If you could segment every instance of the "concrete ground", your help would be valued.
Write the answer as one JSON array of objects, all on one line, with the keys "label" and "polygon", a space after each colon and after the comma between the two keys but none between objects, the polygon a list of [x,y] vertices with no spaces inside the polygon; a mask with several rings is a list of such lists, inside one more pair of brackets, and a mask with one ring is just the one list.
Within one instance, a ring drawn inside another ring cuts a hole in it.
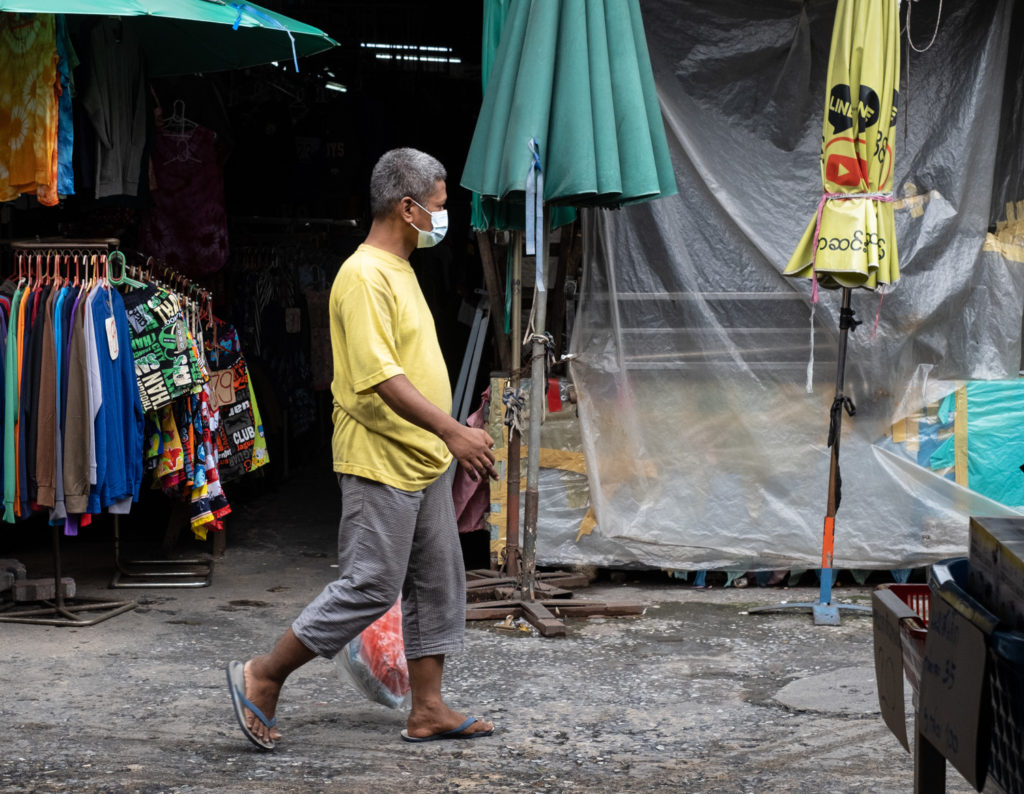
[{"label": "concrete ground", "polygon": [[[225,682],[224,665],[268,649],[297,613],[332,576],[337,490],[330,475],[313,474],[236,505],[225,556],[218,562],[210,588],[107,590],[112,570],[109,541],[101,537],[63,540],[65,574],[75,577],[80,595],[135,599],[139,608],[90,627],[53,627],[0,623],[0,722],[5,728],[0,760],[0,792],[390,792],[681,792],[846,794],[912,792],[912,760],[881,721],[875,697],[871,617],[845,612],[840,627],[817,627],[805,611],[747,614],[750,606],[815,601],[816,588],[695,590],[661,575],[627,574],[622,582],[603,577],[575,593],[578,599],[641,601],[648,608],[642,617],[569,620],[567,638],[544,638],[481,621],[468,624],[466,653],[448,661],[445,695],[455,707],[495,721],[495,735],[481,740],[410,745],[398,739],[405,715],[369,702],[340,678],[333,663],[318,659],[296,673],[286,686],[277,715],[284,736],[273,753],[256,752],[235,725]],[[30,577],[50,572],[46,542],[12,541],[0,540],[0,557],[16,556],[28,565]],[[841,586],[838,597],[866,604],[870,588]],[[973,791],[950,767],[948,792]]]}]

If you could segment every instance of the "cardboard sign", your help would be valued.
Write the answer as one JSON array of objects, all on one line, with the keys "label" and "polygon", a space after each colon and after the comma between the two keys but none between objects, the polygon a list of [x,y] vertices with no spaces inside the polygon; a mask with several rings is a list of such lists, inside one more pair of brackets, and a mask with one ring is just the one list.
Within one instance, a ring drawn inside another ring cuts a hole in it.
[{"label": "cardboard sign", "polygon": [[985,634],[937,594],[931,598],[931,610],[925,648],[925,657],[921,677],[918,717],[918,730],[979,792],[983,785],[988,763],[988,730],[991,723],[991,709],[984,686],[986,677],[986,653]]},{"label": "cardboard sign", "polygon": [[910,750],[907,736],[904,691],[904,678],[900,629],[901,618],[909,617],[915,614],[893,593],[885,588],[872,592],[872,611],[876,684],[880,709],[883,721],[908,752]]},{"label": "cardboard sign", "polygon": [[223,406],[235,403],[234,380],[234,374],[232,369],[214,371],[210,373],[210,387],[211,385],[210,397],[211,409],[216,410]]}]

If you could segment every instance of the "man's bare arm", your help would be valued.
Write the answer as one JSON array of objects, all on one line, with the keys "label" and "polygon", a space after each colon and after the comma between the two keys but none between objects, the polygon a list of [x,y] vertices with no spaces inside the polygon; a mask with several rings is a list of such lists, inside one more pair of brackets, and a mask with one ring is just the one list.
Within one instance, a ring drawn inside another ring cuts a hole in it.
[{"label": "man's bare arm", "polygon": [[426,399],[404,375],[397,375],[375,386],[375,391],[390,408],[402,418],[436,435],[443,441],[462,467],[476,480],[483,473],[497,480],[498,475],[494,468],[493,440],[485,430],[465,426]]}]

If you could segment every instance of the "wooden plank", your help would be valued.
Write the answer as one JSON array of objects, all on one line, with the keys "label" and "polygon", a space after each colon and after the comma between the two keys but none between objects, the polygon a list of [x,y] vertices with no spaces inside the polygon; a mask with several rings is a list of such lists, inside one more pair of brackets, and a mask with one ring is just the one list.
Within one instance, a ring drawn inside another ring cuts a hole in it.
[{"label": "wooden plank", "polygon": [[611,617],[643,615],[644,606],[639,604],[622,604],[618,603],[610,604],[606,602],[590,601],[575,599],[571,601],[546,601],[542,602],[544,606],[552,610],[556,615],[561,614],[572,617],[605,615]]},{"label": "wooden plank", "polygon": [[506,608],[504,609],[511,610],[519,606],[520,599],[514,599],[512,600],[494,600],[475,603],[472,608],[474,609]]},{"label": "wooden plank", "polygon": [[544,583],[537,583],[535,587],[535,597],[541,600],[554,599],[568,599],[573,597],[573,591],[567,590]]},{"label": "wooden plank", "polygon": [[515,579],[511,577],[496,577],[492,578],[483,578],[471,580],[467,580],[466,585],[467,589],[485,589],[515,583]]},{"label": "wooden plank", "polygon": [[522,610],[517,602],[505,602],[498,606],[473,606],[467,608],[466,617],[467,621],[472,620],[502,620],[509,615],[517,618],[522,616]]},{"label": "wooden plank", "polygon": [[545,637],[558,636],[563,636],[567,633],[564,623],[556,618],[544,605],[537,601],[531,602],[520,602],[522,607],[522,616],[529,622]]},{"label": "wooden plank", "polygon": [[567,571],[549,571],[542,574],[537,575],[538,580],[556,587],[590,587],[590,580],[586,574],[573,574]]},{"label": "wooden plank", "polygon": [[467,603],[471,604],[483,602],[490,602],[500,600],[494,586],[487,588],[467,589]]},{"label": "wooden plank", "polygon": [[588,577],[582,574],[559,573],[561,574],[549,574],[538,577],[541,582],[562,588],[587,587],[590,583]]}]

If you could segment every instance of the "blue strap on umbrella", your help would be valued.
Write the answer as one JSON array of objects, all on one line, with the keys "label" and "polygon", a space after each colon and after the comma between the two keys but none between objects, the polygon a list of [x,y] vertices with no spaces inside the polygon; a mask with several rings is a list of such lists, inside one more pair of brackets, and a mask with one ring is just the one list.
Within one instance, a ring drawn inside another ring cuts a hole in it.
[{"label": "blue strap on umbrella", "polygon": [[543,195],[544,197],[543,174],[539,153],[539,144],[535,138],[531,138],[528,145],[532,156],[530,167],[526,180],[526,217],[525,221],[526,231],[526,255],[536,255],[536,292],[545,292],[545,280],[542,267],[543,261],[541,254],[544,250]]},{"label": "blue strap on umbrella", "polygon": [[239,27],[244,14],[267,23],[272,27],[276,28],[286,33],[290,40],[293,53],[293,58],[296,74],[299,70],[294,36],[291,32],[277,20],[258,9],[247,3],[232,3],[231,7],[237,10],[238,14],[232,28],[237,31]]}]

